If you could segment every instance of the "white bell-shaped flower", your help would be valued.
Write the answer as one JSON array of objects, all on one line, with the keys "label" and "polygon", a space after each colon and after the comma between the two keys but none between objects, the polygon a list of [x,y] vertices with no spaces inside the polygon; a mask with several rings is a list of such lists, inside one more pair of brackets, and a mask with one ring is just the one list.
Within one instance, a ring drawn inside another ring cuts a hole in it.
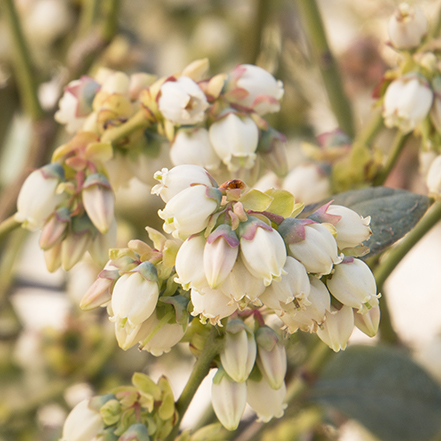
[{"label": "white bell-shaped flower", "polygon": [[175,81],[166,81],[161,87],[161,92],[158,103],[158,108],[165,118],[176,124],[183,125],[189,125],[198,123],[203,121],[205,117],[205,111],[209,105],[204,93],[195,81],[190,78],[185,76],[181,76]]},{"label": "white bell-shaped flower", "polygon": [[346,258],[341,264],[335,266],[334,272],[326,281],[327,286],[332,295],[343,304],[357,309],[359,313],[367,312],[369,309],[378,305],[378,298],[376,284],[374,276],[371,270],[364,262],[359,259],[353,258]]},{"label": "white bell-shaped flower", "polygon": [[427,117],[433,101],[433,93],[427,80],[423,77],[415,72],[411,72],[393,81],[388,87],[384,96],[383,112],[384,122],[387,127],[397,127],[404,133],[410,132]]},{"label": "white bell-shaped flower", "polygon": [[394,12],[388,23],[388,32],[392,46],[398,49],[410,49],[418,47],[421,43],[428,30],[428,21],[423,12],[418,6],[401,3]]},{"label": "white bell-shaped flower", "polygon": [[280,341],[279,337],[272,329],[267,326],[260,327],[256,333],[257,353],[257,363],[260,370],[273,390],[274,389],[279,389],[283,386],[287,368],[287,356],[285,346]]},{"label": "white bell-shaped flower", "polygon": [[296,202],[303,202],[306,204],[311,204],[321,201],[329,196],[331,191],[331,186],[328,174],[319,164],[307,163],[299,165],[289,172],[285,179],[283,181],[282,188],[288,191],[294,195],[296,199]]},{"label": "white bell-shaped flower", "polygon": [[309,273],[315,273],[318,275],[323,275],[328,274],[332,271],[333,265],[341,262],[343,257],[338,254],[337,243],[331,232],[323,225],[319,223],[314,223],[304,226],[305,237],[304,240],[289,244],[289,253],[304,265],[306,269]]},{"label": "white bell-shaped flower", "polygon": [[219,290],[208,288],[198,291],[192,288],[191,293],[191,299],[193,306],[193,310],[191,315],[196,316],[201,315],[203,320],[208,319],[212,325],[220,324],[220,320],[231,315],[236,311],[238,307],[236,303],[227,297]]},{"label": "white bell-shaped flower", "polygon": [[372,308],[364,314],[356,313],[354,314],[354,318],[355,326],[359,329],[364,333],[370,337],[374,337],[377,334],[380,320],[380,308],[381,307],[377,306]]},{"label": "white bell-shaped flower", "polygon": [[193,235],[186,239],[179,249],[176,258],[175,267],[178,277],[174,279],[178,283],[187,291],[189,288],[202,289],[209,286],[205,276],[204,265],[204,251],[206,240],[202,234],[200,235]]},{"label": "white bell-shaped flower", "polygon": [[273,389],[264,376],[260,381],[256,381],[249,379],[246,384],[247,386],[247,402],[256,413],[258,417],[258,421],[264,422],[268,422],[273,418],[279,418],[283,416],[287,404],[284,404],[284,400],[286,395],[286,387],[284,383],[278,390]]},{"label": "white bell-shaped flower", "polygon": [[59,184],[64,178],[64,171],[62,166],[57,163],[51,163],[31,173],[24,182],[19,193],[17,201],[17,212],[15,215],[15,220],[22,223],[22,226],[31,230],[35,230],[42,227],[46,219],[50,216],[57,206],[60,203],[67,197],[66,193],[61,194],[57,194],[56,191]]},{"label": "white bell-shaped flower", "polygon": [[310,284],[308,275],[304,266],[299,261],[288,255],[283,269],[286,273],[282,275],[280,281],[273,281],[271,284],[259,298],[266,306],[274,310],[282,310],[283,305],[285,305],[294,301],[299,309],[304,309],[310,304],[308,297],[310,290]]},{"label": "white bell-shaped flower", "polygon": [[185,164],[193,164],[201,166],[209,170],[215,169],[219,166],[221,161],[214,150],[210,142],[208,131],[204,128],[196,128],[191,130],[183,129],[179,129],[173,142],[170,151],[170,157],[172,162],[175,166]]},{"label": "white bell-shaped flower", "polygon": [[226,327],[225,344],[220,354],[222,366],[233,381],[240,383],[246,381],[252,370],[256,359],[256,343],[253,332],[244,324],[242,320],[237,319],[229,321]]},{"label": "white bell-shaped flower", "polygon": [[353,331],[354,325],[354,313],[352,308],[348,306],[343,306],[339,311],[329,312],[326,313],[326,319],[322,325],[317,330],[317,336],[333,350],[337,352],[346,348],[349,339]]},{"label": "white bell-shaped flower", "polygon": [[111,303],[113,314],[112,320],[121,324],[122,327],[126,327],[129,333],[133,329],[149,318],[155,310],[159,295],[157,271],[154,265],[147,261],[142,263],[128,273],[121,276],[117,281],[113,290]]},{"label": "white bell-shaped flower", "polygon": [[247,96],[240,100],[240,104],[245,106],[251,108],[260,115],[276,112],[280,110],[280,101],[283,96],[284,92],[283,84],[280,80],[276,80],[271,74],[262,68],[254,65],[246,64],[237,66],[233,73],[233,77],[237,78],[236,85],[238,88],[246,90]]},{"label": "white bell-shaped flower", "polygon": [[212,146],[217,154],[230,171],[236,171],[242,168],[249,169],[253,167],[255,162],[259,136],[259,129],[253,120],[249,117],[242,117],[232,112],[227,114],[210,126],[209,135]]},{"label": "white bell-shaped flower", "polygon": [[303,311],[296,308],[290,303],[284,307],[282,314],[277,313],[285,325],[285,329],[290,333],[294,333],[299,329],[306,332],[316,332],[318,328],[325,320],[326,313],[331,307],[331,297],[324,283],[312,276],[310,276],[310,282],[311,286],[308,298],[312,305],[307,306]]},{"label": "white bell-shaped flower", "polygon": [[234,232],[229,225],[222,224],[208,236],[204,249],[203,262],[205,275],[209,285],[212,288],[217,288],[225,281],[235,264],[239,250],[239,240]]},{"label": "white bell-shaped flower", "polygon": [[89,407],[90,399],[85,399],[76,405],[69,414],[64,424],[61,441],[92,441],[104,428],[104,423],[99,412]]},{"label": "white bell-shaped flower", "polygon": [[188,164],[184,165],[178,165],[170,169],[164,168],[154,174],[154,178],[160,182],[152,188],[152,193],[160,196],[166,204],[171,199],[180,192],[189,187],[196,184],[202,184],[208,186],[215,185],[214,181],[205,169],[197,165]]},{"label": "white bell-shaped flower", "polygon": [[250,272],[244,264],[240,253],[230,273],[223,283],[219,288],[226,297],[239,301],[244,297],[253,302],[265,291],[265,286],[262,278],[258,278],[251,274]]},{"label": "white bell-shaped flower", "polygon": [[165,232],[173,234],[174,237],[184,239],[193,234],[198,233],[205,229],[209,221],[209,218],[217,209],[221,200],[221,193],[216,189],[202,185],[194,185],[183,190],[174,196],[166,205],[163,210],[158,211],[159,217],[165,220],[163,228]]},{"label": "white bell-shaped flower", "polygon": [[213,380],[212,389],[212,404],[214,412],[221,423],[227,430],[235,430],[238,426],[246,406],[247,398],[247,388],[246,383],[237,383],[232,380],[222,371],[219,369]]},{"label": "white bell-shaped flower", "polygon": [[332,204],[326,210],[326,214],[336,215],[341,217],[339,221],[334,225],[337,232],[336,240],[337,244],[340,249],[356,247],[369,238],[372,233],[369,226],[370,222],[370,217],[364,218],[354,211],[346,207]]},{"label": "white bell-shaped flower", "polygon": [[270,285],[273,279],[281,277],[286,260],[286,248],[283,239],[277,231],[255,218],[249,217],[248,221],[241,224],[239,228],[241,254],[243,262],[252,275],[263,280],[265,286]]}]

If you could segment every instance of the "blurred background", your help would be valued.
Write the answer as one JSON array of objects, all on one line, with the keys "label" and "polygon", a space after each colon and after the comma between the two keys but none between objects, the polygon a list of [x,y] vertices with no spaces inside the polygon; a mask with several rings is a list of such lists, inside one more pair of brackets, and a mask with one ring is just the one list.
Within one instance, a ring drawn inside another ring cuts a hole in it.
[{"label": "blurred background", "polygon": [[[0,220],[14,214],[16,197],[22,181],[32,170],[48,162],[54,149],[70,138],[52,118],[64,86],[71,80],[105,67],[130,73],[142,71],[165,77],[178,72],[193,60],[208,57],[212,74],[229,71],[238,64],[251,63],[265,68],[284,83],[285,91],[281,112],[270,116],[270,124],[287,136],[290,169],[304,161],[302,142],[316,143],[315,136],[337,128],[318,69],[311,57],[295,0],[6,0],[0,9]],[[148,372],[154,379],[166,372],[177,395],[186,381],[193,359],[185,344],[178,345],[172,352],[158,359],[135,348],[125,352],[116,346],[113,327],[104,311],[83,312],[78,308],[79,301],[101,269],[85,258],[68,273],[60,270],[52,274],[47,271],[37,235],[20,229],[10,234],[0,246],[0,441],[50,441],[59,439],[64,419],[72,407],[83,399],[129,382],[134,370]],[[332,50],[338,61],[347,94],[352,104],[357,130],[369,121],[373,106],[372,92],[387,68],[395,66],[397,55],[387,44],[387,21],[398,2],[390,0],[324,0],[318,1]],[[402,341],[441,382],[441,289],[441,228],[435,228],[414,249],[393,273],[386,286],[393,323]],[[160,205],[159,198],[150,195],[150,186],[134,178],[117,196],[118,241],[121,248],[132,238],[146,239],[145,225],[161,229],[156,213]],[[45,114],[37,115],[21,105],[18,89],[20,72],[13,68],[16,49],[7,3],[13,3],[28,44],[38,86],[38,97]],[[412,140],[387,184],[425,194],[426,189],[418,174],[418,143]],[[368,440],[373,438],[356,423],[341,417],[329,423],[325,439]],[[209,402],[209,382],[205,382],[183,425],[189,428]],[[304,355],[300,349],[316,336],[294,335],[291,339],[294,365],[302,363]],[[430,20],[436,20],[441,6],[440,0],[419,0],[418,4]],[[152,171],[170,165],[168,154],[152,159]],[[385,149],[391,144],[392,134],[384,129],[376,143]],[[361,335],[354,332],[351,342],[365,341]]]}]

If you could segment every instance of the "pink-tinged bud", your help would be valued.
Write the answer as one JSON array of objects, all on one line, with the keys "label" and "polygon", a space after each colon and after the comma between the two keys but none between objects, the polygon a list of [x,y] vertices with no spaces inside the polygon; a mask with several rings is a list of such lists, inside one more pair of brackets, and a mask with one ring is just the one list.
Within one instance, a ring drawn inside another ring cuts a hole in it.
[{"label": "pink-tinged bud", "polygon": [[47,268],[50,273],[54,272],[60,268],[62,261],[62,242],[59,242],[59,243],[55,245],[51,248],[45,251],[44,252],[44,257]]},{"label": "pink-tinged bud", "polygon": [[283,189],[288,191],[295,196],[297,202],[303,202],[306,204],[310,204],[322,201],[330,195],[331,188],[329,174],[321,164],[311,163],[307,163],[299,165],[289,172],[283,182],[282,187]]},{"label": "pink-tinged bud", "polygon": [[94,261],[98,266],[103,267],[107,261],[108,257],[109,249],[116,247],[117,231],[117,225],[114,219],[109,229],[105,234],[96,234],[88,249],[88,251]]},{"label": "pink-tinged bud", "polygon": [[256,334],[257,350],[258,348],[257,362],[259,369],[266,379],[271,388],[276,390],[281,388],[284,384],[284,381],[287,369],[287,358],[285,346],[280,341],[279,337],[272,329],[267,326],[265,326],[258,329]]},{"label": "pink-tinged bud", "polygon": [[263,280],[265,286],[270,285],[273,279],[281,277],[286,260],[286,250],[284,242],[282,238],[278,232],[266,224],[254,217],[249,217],[248,221],[241,224],[239,228],[241,255],[243,262],[252,275]]},{"label": "pink-tinged bud", "polygon": [[209,170],[216,169],[220,164],[220,158],[219,158],[211,145],[207,129],[202,128],[197,128],[193,129],[179,129],[171,147],[170,154],[171,161],[174,165],[193,164],[203,167]]},{"label": "pink-tinged bud", "polygon": [[230,377],[236,382],[241,383],[246,381],[252,370],[256,359],[256,344],[253,332],[246,326],[242,320],[236,319],[229,321],[226,327],[225,344],[220,356],[222,366]]},{"label": "pink-tinged bud", "polygon": [[70,215],[69,210],[65,208],[61,208],[54,213],[46,222],[42,230],[39,242],[39,246],[44,250],[48,250],[58,243],[62,241],[66,235],[70,220]]},{"label": "pink-tinged bud", "polygon": [[238,426],[246,406],[247,396],[247,390],[246,383],[237,383],[230,379],[222,370],[218,370],[213,380],[212,389],[212,403],[213,409],[217,417],[223,426],[230,431],[235,430]]},{"label": "pink-tinged bud", "polygon": [[159,295],[157,271],[154,265],[147,261],[142,263],[128,273],[121,276],[116,282],[113,290],[111,302],[113,314],[112,320],[121,325],[121,327],[127,327],[128,333],[137,326],[149,318],[155,310]]},{"label": "pink-tinged bud", "polygon": [[332,349],[336,352],[346,349],[347,343],[353,331],[354,325],[354,313],[352,308],[348,306],[343,306],[340,310],[326,313],[326,320],[317,330],[318,337]]},{"label": "pink-tinged bud", "polygon": [[90,310],[103,305],[110,301],[111,297],[111,289],[115,282],[120,277],[119,270],[109,261],[104,269],[100,273],[95,281],[91,286],[83,297],[80,303],[80,308],[84,310]]},{"label": "pink-tinged bud", "polygon": [[319,326],[324,322],[326,313],[331,307],[331,297],[324,283],[312,276],[310,276],[310,282],[311,286],[308,300],[312,303],[303,310],[299,310],[291,303],[285,306],[282,314],[277,313],[285,325],[285,329],[290,333],[294,333],[299,329],[306,332],[316,332]]},{"label": "pink-tinged bud", "polygon": [[426,179],[426,184],[429,191],[429,195],[438,198],[441,196],[441,155],[435,158],[432,162],[429,169]]},{"label": "pink-tinged bud", "polygon": [[207,187],[204,185],[195,185],[181,191],[172,198],[166,205],[163,210],[158,211],[159,217],[165,221],[163,228],[165,232],[173,234],[174,237],[184,239],[193,234],[199,233],[207,227],[209,221],[209,217],[216,211],[220,204],[222,195],[219,190],[212,187]]},{"label": "pink-tinged bud", "polygon": [[414,72],[411,72],[393,81],[388,87],[384,96],[383,111],[384,122],[387,127],[397,127],[404,133],[409,133],[426,118],[432,105],[433,99],[433,93],[427,80],[422,76]]},{"label": "pink-tinged bud", "polygon": [[242,105],[251,108],[260,115],[276,112],[280,110],[280,101],[283,96],[284,92],[283,84],[280,80],[276,80],[269,72],[257,66],[248,64],[244,64],[236,67],[231,76],[237,88],[245,90],[248,93],[238,102]]},{"label": "pink-tinged bud", "polygon": [[176,258],[175,267],[178,277],[174,279],[178,283],[187,291],[189,288],[202,289],[209,286],[205,276],[204,265],[204,250],[206,241],[203,235],[194,235],[185,240],[179,249]]},{"label": "pink-tinged bud", "polygon": [[193,316],[201,315],[201,321],[209,320],[212,325],[221,325],[220,320],[233,314],[238,308],[237,304],[224,295],[220,290],[215,290],[210,288],[206,288],[199,291],[192,289],[191,292],[191,299],[193,306],[193,310],[191,314]]},{"label": "pink-tinged bud", "polygon": [[380,308],[381,307],[377,306],[372,308],[364,314],[356,313],[354,314],[354,318],[355,326],[359,329],[364,333],[370,337],[374,337],[377,334],[380,320]]},{"label": "pink-tinged bud", "polygon": [[92,441],[96,435],[98,435],[104,428],[104,424],[101,418],[100,412],[89,407],[90,399],[85,399],[75,406],[69,414],[64,424],[61,441]]},{"label": "pink-tinged bud", "polygon": [[193,185],[198,184],[202,184],[208,186],[216,186],[216,184],[212,178],[205,169],[197,165],[185,164],[187,165],[177,165],[170,170],[164,168],[153,175],[155,179],[160,182],[152,188],[152,193],[160,196],[165,203],[169,202],[175,195]]},{"label": "pink-tinged bud", "polygon": [[82,200],[86,211],[89,217],[97,229],[104,235],[109,229],[114,218],[114,211],[115,197],[109,182],[105,176],[96,173],[89,176],[84,183],[82,191]]},{"label": "pink-tinged bud", "polygon": [[342,263],[336,266],[334,272],[326,281],[327,286],[332,295],[343,304],[357,309],[359,313],[364,313],[373,307],[378,306],[378,297],[375,279],[369,267],[364,262],[359,259],[353,258],[346,258]]},{"label": "pink-tinged bud", "polygon": [[64,169],[59,163],[51,163],[31,173],[24,182],[17,199],[17,212],[15,215],[15,220],[22,223],[22,226],[30,230],[35,230],[42,227],[44,222],[55,209],[58,204],[65,198],[66,194],[56,194],[57,188],[60,182],[64,180]]},{"label": "pink-tinged bud", "polygon": [[284,383],[278,390],[273,389],[264,376],[259,382],[248,379],[246,384],[247,394],[247,402],[256,413],[258,417],[258,421],[264,422],[268,422],[273,418],[278,418],[282,417],[287,406],[288,405],[283,403],[286,395],[286,387]]},{"label": "pink-tinged bud", "polygon": [[65,88],[64,93],[59,102],[59,110],[55,113],[54,117],[57,122],[65,125],[66,130],[70,133],[74,133],[80,130],[86,122],[87,117],[92,111],[92,104],[97,92],[100,88],[100,84],[92,78],[87,76],[83,76],[78,80],[71,81]]},{"label": "pink-tinged bud", "polygon": [[265,286],[262,279],[252,275],[244,264],[240,255],[239,255],[231,271],[219,289],[223,292],[224,295],[236,301],[240,301],[244,297],[248,299],[252,302],[256,301],[265,290]]},{"label": "pink-tinged bud", "polygon": [[282,276],[280,281],[273,281],[271,284],[260,297],[260,300],[268,307],[274,310],[281,311],[287,303],[295,302],[298,309],[304,309],[310,304],[308,297],[310,290],[310,284],[308,275],[304,266],[299,261],[288,255],[283,270],[286,272]]},{"label": "pink-tinged bud", "polygon": [[403,50],[417,48],[422,42],[423,38],[426,34],[428,30],[428,21],[421,9],[416,6],[412,6],[406,3],[401,3],[394,12],[388,23],[388,31],[391,43],[394,48]]},{"label": "pink-tinged bud", "polygon": [[346,207],[337,205],[330,205],[325,213],[342,217],[334,225],[337,231],[336,241],[338,246],[340,249],[356,247],[369,238],[372,232],[369,226],[370,222],[370,216],[364,218],[354,211]]},{"label": "pink-tinged bud", "polygon": [[279,231],[288,243],[288,249],[290,254],[304,265],[308,273],[315,273],[320,276],[328,274],[332,271],[333,265],[341,262],[343,257],[338,254],[337,243],[333,235],[324,225],[317,223],[313,223],[304,225],[304,230],[302,230],[304,238],[291,235],[292,229],[298,227],[296,219],[286,218],[279,227]]},{"label": "pink-tinged bud", "polygon": [[209,135],[212,146],[217,154],[230,171],[236,171],[242,168],[249,169],[254,166],[259,136],[259,129],[253,120],[249,117],[242,117],[230,111],[211,125],[209,131]]},{"label": "pink-tinged bud", "polygon": [[63,269],[69,271],[75,264],[79,262],[91,244],[96,230],[87,216],[79,217],[77,216],[72,218],[71,225],[71,230],[62,243],[62,249],[61,256]]},{"label": "pink-tinged bud", "polygon": [[229,225],[222,224],[213,231],[208,237],[205,245],[203,258],[205,275],[210,288],[218,288],[226,279],[235,264],[239,250],[239,240],[234,232]]},{"label": "pink-tinged bud", "polygon": [[205,117],[205,111],[209,106],[205,95],[196,82],[188,77],[182,76],[175,81],[166,81],[161,87],[161,94],[158,103],[158,107],[163,116],[170,121],[176,124],[183,125],[195,124],[203,121]]}]

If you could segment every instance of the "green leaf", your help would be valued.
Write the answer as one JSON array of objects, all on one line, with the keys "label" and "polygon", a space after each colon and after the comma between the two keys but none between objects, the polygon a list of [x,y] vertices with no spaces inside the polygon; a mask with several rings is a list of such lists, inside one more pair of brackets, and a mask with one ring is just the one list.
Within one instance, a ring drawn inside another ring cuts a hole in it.
[{"label": "green leaf", "polygon": [[260,212],[265,210],[269,207],[273,200],[273,197],[256,189],[252,189],[243,195],[240,199],[240,201],[243,205],[246,210],[251,210]]},{"label": "green leaf", "polygon": [[364,217],[371,216],[371,228],[373,233],[369,239],[362,244],[370,248],[370,252],[363,257],[363,260],[381,252],[401,238],[413,228],[430,206],[430,200],[427,196],[416,194],[403,190],[384,187],[371,187],[358,190],[354,190],[346,192],[333,196],[322,202],[307,206],[301,216],[305,217],[319,207],[332,200],[334,205],[342,205],[352,209]]},{"label": "green leaf", "polygon": [[290,216],[294,209],[295,204],[295,200],[293,195],[287,191],[278,189],[271,188],[265,192],[265,193],[274,198],[267,210],[272,213],[285,217],[285,218]]},{"label": "green leaf", "polygon": [[310,398],[314,401],[333,407],[350,417],[356,419],[381,440],[388,441],[428,441],[441,431],[441,389],[437,382],[433,379],[403,351],[391,347],[371,346],[359,346],[350,346],[346,351],[339,354],[328,364],[319,380],[313,388]]}]

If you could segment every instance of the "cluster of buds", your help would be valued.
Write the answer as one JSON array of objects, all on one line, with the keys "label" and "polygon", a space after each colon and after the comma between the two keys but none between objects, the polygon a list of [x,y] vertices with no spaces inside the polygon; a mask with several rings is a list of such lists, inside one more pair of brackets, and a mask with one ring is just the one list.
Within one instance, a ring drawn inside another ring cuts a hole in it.
[{"label": "cluster of buds", "polygon": [[110,260],[83,298],[80,304],[82,309],[89,310],[99,306],[106,306],[111,321],[115,322],[115,331],[117,340],[120,347],[125,350],[139,343],[141,348],[158,357],[169,350],[182,339],[188,320],[186,308],[188,302],[184,297],[180,296],[176,285],[173,281],[173,267],[178,246],[176,241],[167,239],[160,233],[148,227],[149,236],[154,244],[154,248],[139,240],[131,240],[126,249],[114,249],[110,251]]},{"label": "cluster of buds", "polygon": [[225,341],[218,363],[218,369],[212,383],[212,400],[213,408],[220,422],[229,430],[235,430],[239,424],[247,403],[256,412],[259,421],[268,422],[274,417],[279,418],[283,415],[286,404],[283,403],[286,393],[285,378],[287,365],[286,352],[281,340],[275,331],[263,324],[261,314],[255,314],[254,331],[240,318],[231,318],[225,328]]},{"label": "cluster of buds", "polygon": [[132,380],[133,386],[119,387],[111,393],[82,401],[72,409],[65,422],[61,441],[92,441],[98,439],[128,441],[159,441],[165,439],[172,429],[178,417],[175,409],[173,393],[166,377],[161,377],[156,385],[146,374],[134,373]]},{"label": "cluster of buds", "polygon": [[175,267],[177,276],[175,280],[185,290],[189,290],[193,310],[191,314],[214,325],[222,325],[221,320],[240,311],[259,308],[278,315],[289,332],[300,330],[314,332],[334,350],[344,349],[355,324],[369,335],[375,335],[378,326],[379,311],[375,280],[368,266],[355,256],[361,256],[366,250],[361,244],[370,237],[369,218],[363,218],[349,208],[327,204],[305,218],[299,218],[304,204],[296,204],[293,196],[288,191],[271,189],[264,193],[257,190],[249,190],[241,180],[233,180],[217,186],[211,176],[202,167],[181,165],[170,170],[164,169],[155,175],[160,182],[152,191],[160,195],[167,205],[158,214],[164,221],[165,231],[184,241],[177,252]]}]

